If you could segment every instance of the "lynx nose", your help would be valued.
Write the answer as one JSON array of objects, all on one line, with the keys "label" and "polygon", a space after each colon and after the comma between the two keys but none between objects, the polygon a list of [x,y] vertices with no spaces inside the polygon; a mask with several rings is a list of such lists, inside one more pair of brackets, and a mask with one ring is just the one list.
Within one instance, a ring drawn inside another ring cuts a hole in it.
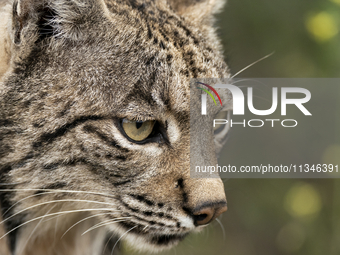
[{"label": "lynx nose", "polygon": [[209,206],[204,206],[196,209],[195,211],[194,209],[193,216],[194,222],[196,226],[200,226],[208,224],[224,212],[227,211],[227,204],[226,202],[222,202],[222,203],[207,205]]}]

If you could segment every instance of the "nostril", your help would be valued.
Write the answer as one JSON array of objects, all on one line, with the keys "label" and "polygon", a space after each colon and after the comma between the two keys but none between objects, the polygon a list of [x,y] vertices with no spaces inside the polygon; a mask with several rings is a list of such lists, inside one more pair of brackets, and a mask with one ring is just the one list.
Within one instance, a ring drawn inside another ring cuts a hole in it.
[{"label": "nostril", "polygon": [[197,215],[193,215],[194,221],[196,222],[200,222],[205,220],[208,216],[207,214],[201,214]]},{"label": "nostril", "polygon": [[226,201],[222,203],[214,204],[210,204],[209,207],[205,206],[202,209],[202,205],[199,209],[194,210],[193,217],[195,225],[198,226],[205,225],[211,222],[212,221],[224,212],[227,211]]},{"label": "nostril", "polygon": [[212,208],[204,208],[200,210],[193,214],[193,218],[194,218],[195,225],[199,225],[197,226],[208,224],[212,219],[214,215],[214,209]]}]

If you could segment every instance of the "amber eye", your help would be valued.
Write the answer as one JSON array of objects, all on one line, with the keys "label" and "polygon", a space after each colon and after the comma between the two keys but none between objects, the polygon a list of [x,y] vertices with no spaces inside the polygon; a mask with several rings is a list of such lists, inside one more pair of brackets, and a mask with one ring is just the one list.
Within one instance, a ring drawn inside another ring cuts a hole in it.
[{"label": "amber eye", "polygon": [[134,121],[126,119],[122,119],[122,126],[127,136],[131,139],[138,142],[142,141],[149,137],[153,130],[156,121],[152,120],[144,121]]}]

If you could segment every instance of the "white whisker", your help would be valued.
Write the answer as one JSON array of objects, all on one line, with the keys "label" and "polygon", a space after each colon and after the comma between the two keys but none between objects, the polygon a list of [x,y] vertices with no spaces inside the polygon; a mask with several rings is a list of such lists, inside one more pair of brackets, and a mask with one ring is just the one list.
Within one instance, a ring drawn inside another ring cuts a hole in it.
[{"label": "white whisker", "polygon": [[117,197],[111,194],[102,193],[86,191],[67,190],[63,190],[45,189],[0,189],[0,192],[6,192],[23,191],[43,191],[59,193],[80,193],[87,194],[98,195],[108,197],[115,198]]},{"label": "white whisker", "polygon": [[177,255],[177,250],[175,246],[174,249],[173,248],[175,255]]},{"label": "white whisker", "polygon": [[[247,81],[252,81],[252,79],[242,79],[232,82],[232,85],[236,85],[234,84],[242,82]],[[240,88],[246,87],[248,86],[237,86]]]},{"label": "white whisker", "polygon": [[35,218],[25,222],[14,228],[13,228],[2,236],[1,235],[0,240],[9,234],[17,229],[34,221],[38,220],[42,218],[56,215],[61,214],[75,213],[80,212],[97,211],[101,211],[99,210],[106,211],[112,211],[111,209],[105,208],[99,208],[97,209],[85,209],[69,211],[64,211],[50,214],[38,217]]},{"label": "white whisker", "polygon": [[0,186],[6,186],[17,185],[27,183],[27,181],[23,182],[11,183],[0,183]]},{"label": "white whisker", "polygon": [[122,235],[120,237],[116,242],[111,252],[111,255],[113,255],[113,252],[115,248],[118,243],[122,238],[124,236],[129,232],[133,230],[133,229],[137,227],[137,225],[133,227],[127,231]]},{"label": "white whisker", "polygon": [[[59,215],[49,218],[52,220],[53,217],[53,220],[56,216],[57,217],[55,222],[54,229],[54,237],[53,241],[55,245],[56,244],[58,228],[59,219],[60,215]],[[64,211],[64,205],[63,203],[59,211]]]},{"label": "white whisker", "polygon": [[34,228],[27,239],[25,243],[22,247],[21,252],[18,253],[21,254],[23,252],[29,241],[35,232],[36,230],[42,222],[47,215],[57,206],[55,204],[53,207],[49,209],[47,213],[45,213],[44,217],[40,219],[40,220]]},{"label": "white whisker", "polygon": [[43,192],[45,193],[41,193],[33,195],[28,196],[22,199],[21,199],[15,203],[10,207],[7,209],[3,215],[3,217],[16,205],[30,198],[37,197],[35,196],[40,196],[46,194],[52,194],[56,192]]},{"label": "white whisker", "polygon": [[219,219],[217,217],[216,220],[221,227],[223,234],[223,239],[225,242],[226,237],[225,230],[223,225]]},{"label": "white whisker", "polygon": [[0,225],[12,218],[21,213],[36,207],[40,206],[54,203],[67,202],[83,202],[92,203],[108,205],[113,205],[115,204],[102,202],[87,200],[80,200],[70,199],[66,199],[64,200],[56,200],[40,203],[26,208],[16,213],[5,219],[1,222],[0,221]]},{"label": "white whisker", "polygon": [[230,78],[231,79],[232,79],[241,73],[254,65],[263,60],[273,55],[275,53],[273,52],[256,61],[247,66],[239,71]]},{"label": "white whisker", "polygon": [[108,240],[105,245],[103,250],[103,254],[104,254],[108,245],[110,241],[115,235],[115,233],[113,233]]},{"label": "white whisker", "polygon": [[110,220],[99,223],[87,230],[83,233],[82,232],[82,236],[91,231],[101,227],[109,225],[115,223],[127,221],[124,219],[130,218],[132,217],[121,217],[123,218],[118,218],[114,220]]},{"label": "white whisker", "polygon": [[[97,217],[103,215],[108,215],[112,213],[102,213],[100,214],[96,214],[85,218],[72,225],[71,227],[67,229],[61,237],[60,239],[61,239],[74,227],[82,222],[83,222],[89,219]],[[57,217],[59,217],[58,215]]]}]

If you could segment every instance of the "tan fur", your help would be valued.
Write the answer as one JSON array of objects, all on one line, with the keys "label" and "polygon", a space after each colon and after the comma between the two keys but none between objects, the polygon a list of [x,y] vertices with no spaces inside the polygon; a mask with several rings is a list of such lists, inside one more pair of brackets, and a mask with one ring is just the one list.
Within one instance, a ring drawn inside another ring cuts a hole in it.
[{"label": "tan fur", "polygon": [[[113,238],[107,248],[111,249],[121,236],[137,249],[157,252],[172,247],[188,234],[202,228],[194,225],[193,214],[203,206],[216,207],[227,204],[221,179],[190,178],[190,142],[199,148],[205,148],[207,152],[194,154],[192,158],[201,164],[216,164],[215,145],[212,131],[203,132],[210,135],[190,137],[190,78],[225,78],[229,75],[213,25],[213,15],[222,5],[224,1],[126,0],[32,0],[10,1],[0,1],[2,7],[6,2],[10,8],[1,9],[0,72],[0,138],[0,182],[2,211],[10,210],[6,215],[6,232],[23,225],[7,236],[12,245],[13,255],[68,255],[101,254],[106,243],[105,236]],[[136,143],[126,137],[120,123],[125,118],[132,120],[157,120],[157,128],[150,139],[142,143]],[[80,235],[87,229],[97,223],[120,219],[124,220],[97,229],[94,235]],[[194,125],[192,129],[211,130],[210,126],[198,119],[198,125]],[[58,238],[76,222],[80,223],[63,239]],[[192,95],[199,100],[200,93]],[[228,95],[224,95],[224,99],[229,100]]]},{"label": "tan fur", "polygon": [[1,78],[8,69],[10,64],[11,51],[10,48],[10,40],[8,30],[8,20],[10,20],[10,10],[11,5],[6,3],[8,2],[3,0],[1,1],[0,2],[0,80],[1,82]]}]

